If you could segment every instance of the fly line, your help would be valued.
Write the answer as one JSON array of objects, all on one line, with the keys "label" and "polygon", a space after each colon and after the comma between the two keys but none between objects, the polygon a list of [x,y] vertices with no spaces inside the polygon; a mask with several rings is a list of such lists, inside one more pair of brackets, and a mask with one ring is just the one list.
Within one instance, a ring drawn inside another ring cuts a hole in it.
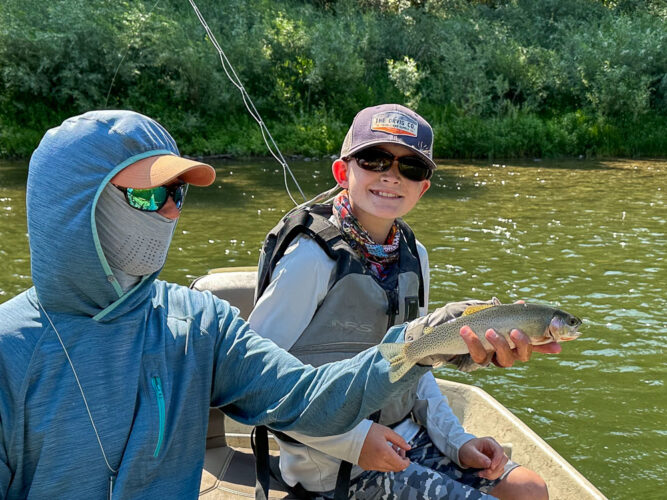
[{"label": "fly line", "polygon": [[257,123],[260,129],[265,144],[270,153],[274,158],[282,167],[285,187],[288,195],[294,204],[298,205],[290,190],[288,180],[288,172],[304,201],[308,200],[307,199],[294,175],[267,127],[256,108],[253,102],[229,60],[214,35],[207,23],[204,17],[193,0],[189,0],[189,2],[207,34],[209,39],[218,53],[223,69],[227,77],[234,86],[238,89],[241,94],[243,102],[248,112]]}]

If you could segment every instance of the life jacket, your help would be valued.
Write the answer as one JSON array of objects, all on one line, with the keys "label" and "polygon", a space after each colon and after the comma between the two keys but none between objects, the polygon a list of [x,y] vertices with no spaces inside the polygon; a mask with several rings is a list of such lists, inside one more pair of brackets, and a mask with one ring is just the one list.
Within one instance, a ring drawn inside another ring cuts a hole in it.
[{"label": "life jacket", "polygon": [[309,209],[301,209],[290,214],[268,233],[263,246],[258,267],[258,281],[255,296],[255,303],[269,284],[274,268],[297,236],[306,235],[315,241],[336,264],[327,295],[319,305],[310,323],[289,351],[303,362],[316,366],[350,357],[379,343],[391,326],[415,319],[419,313],[419,307],[424,305],[423,279],[414,234],[407,224],[399,219],[397,223],[401,230],[401,240],[398,263],[393,266],[389,276],[380,282],[353,248],[347,243],[338,227],[329,220],[332,212],[332,205],[317,205]]},{"label": "life jacket", "polygon": [[[332,204],[323,204],[296,210],[285,217],[268,233],[263,245],[258,266],[258,279],[255,295],[255,304],[270,283],[273,271],[287,249],[298,236],[305,235],[313,239],[336,264],[327,294],[318,307],[311,321],[289,351],[303,362],[314,366],[349,358],[381,342],[389,327],[417,318],[420,308],[424,306],[424,283],[414,234],[408,225],[400,219],[395,220],[401,231],[398,263],[393,266],[388,277],[381,281],[374,275],[356,251],[347,243],[338,227],[329,220],[332,214]],[[369,418],[390,427],[400,422],[410,414],[416,401],[416,387],[411,391],[406,391],[403,396]],[[349,484],[351,464],[343,461],[338,476],[335,498],[343,498]],[[298,484],[287,489],[300,498],[313,498]],[[279,439],[294,443],[293,439],[283,433],[272,431]],[[258,435],[262,435],[261,442],[265,441],[266,429],[258,428]],[[273,475],[279,480],[279,471],[274,470]],[[268,465],[261,465],[258,470],[268,468]],[[258,490],[261,476],[258,471]]]}]

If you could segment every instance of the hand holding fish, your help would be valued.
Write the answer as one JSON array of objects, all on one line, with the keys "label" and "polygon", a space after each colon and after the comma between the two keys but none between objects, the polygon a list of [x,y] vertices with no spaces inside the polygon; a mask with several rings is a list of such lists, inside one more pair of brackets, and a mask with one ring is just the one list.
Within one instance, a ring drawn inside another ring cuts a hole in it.
[{"label": "hand holding fish", "polygon": [[[580,335],[577,330],[582,321],[567,312],[547,306],[535,304],[516,304],[502,305],[496,300],[491,303],[474,304],[467,306],[461,315],[453,318],[448,306],[438,309],[432,313],[408,323],[405,334],[406,344],[379,344],[379,352],[391,363],[390,380],[395,381],[399,379],[416,363],[437,367],[446,362],[455,364],[462,371],[469,371],[478,367],[469,352],[468,346],[464,339],[471,334],[463,328],[468,326],[471,331],[486,332],[485,336],[478,339],[485,351],[492,351],[500,345],[498,337],[502,337],[510,349],[517,347],[516,341],[523,342],[522,334],[528,336],[533,347],[575,339]],[[530,357],[531,351],[526,350],[525,345],[517,350],[516,356]],[[499,364],[512,366],[513,358],[499,360]]]},{"label": "hand holding fish", "polygon": [[498,335],[492,328],[485,332],[485,337],[494,350],[487,351],[479,338],[468,325],[461,327],[460,334],[467,346],[473,362],[481,366],[485,366],[492,362],[497,366],[505,368],[512,367],[516,361],[528,362],[533,352],[538,352],[546,354],[559,354],[562,350],[562,346],[556,341],[541,345],[533,345],[529,336],[516,328],[509,333],[515,348],[511,348],[508,342],[502,335]]},{"label": "hand holding fish", "polygon": [[[506,339],[491,329],[479,333],[484,334],[490,349],[486,348],[477,335],[468,325],[461,327],[460,334],[468,348],[469,354],[452,357],[442,356],[438,359],[426,360],[420,364],[434,365],[436,361],[451,362],[456,365],[460,370],[469,371],[485,366],[492,362],[496,366],[505,368],[512,367],[516,361],[526,362],[530,360],[533,351],[549,354],[558,354],[563,348],[556,342],[551,342],[543,345],[533,346],[530,337],[519,330],[512,330],[510,337],[513,343],[512,348]],[[441,316],[428,319],[429,323],[439,323],[452,320],[462,315],[468,307],[483,305],[502,305],[498,298],[494,297],[488,301],[481,301],[475,300],[449,303],[431,314]],[[406,337],[406,342],[411,342],[421,335],[421,330],[413,329]],[[526,301],[518,301],[515,303],[523,303]]]}]

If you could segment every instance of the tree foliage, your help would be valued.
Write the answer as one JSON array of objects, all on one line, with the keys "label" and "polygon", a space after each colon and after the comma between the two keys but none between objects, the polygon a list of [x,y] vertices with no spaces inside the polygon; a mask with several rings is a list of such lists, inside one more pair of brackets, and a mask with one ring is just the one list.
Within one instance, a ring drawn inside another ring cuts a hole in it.
[{"label": "tree foliage", "polygon": [[[400,102],[414,107],[433,122],[438,133],[435,153],[450,156],[484,156],[585,154],[664,155],[667,151],[667,8],[662,0],[225,0],[199,0],[198,5],[256,105],[286,152],[310,154],[335,152],[353,115],[363,107],[381,102]],[[4,0],[0,5],[0,155],[28,155],[44,131],[69,116],[97,108],[130,108],[155,117],[173,133],[186,153],[265,154],[260,134],[247,114],[237,90],[226,78],[215,51],[186,0],[143,1],[63,0]]]}]

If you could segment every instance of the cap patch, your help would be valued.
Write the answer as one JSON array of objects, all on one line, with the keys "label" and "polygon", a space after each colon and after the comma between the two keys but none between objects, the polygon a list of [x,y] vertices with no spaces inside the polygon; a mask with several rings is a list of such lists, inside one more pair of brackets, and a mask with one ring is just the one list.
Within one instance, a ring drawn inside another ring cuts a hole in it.
[{"label": "cap patch", "polygon": [[401,112],[395,111],[389,111],[376,114],[372,116],[371,130],[382,132],[395,135],[404,135],[413,137],[417,137],[418,128],[418,124],[416,120],[409,116]]}]

